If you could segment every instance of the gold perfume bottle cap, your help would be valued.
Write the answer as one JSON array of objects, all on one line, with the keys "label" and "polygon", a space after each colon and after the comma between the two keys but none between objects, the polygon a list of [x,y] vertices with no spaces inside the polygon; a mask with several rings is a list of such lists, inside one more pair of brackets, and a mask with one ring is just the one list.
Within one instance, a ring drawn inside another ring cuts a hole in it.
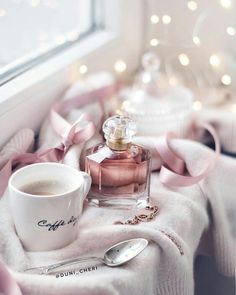
[{"label": "gold perfume bottle cap", "polygon": [[136,125],[133,120],[127,117],[123,116],[114,116],[109,118],[104,122],[103,127],[104,136],[106,140],[107,145],[112,149],[115,150],[126,150],[130,144],[132,140],[132,138],[136,133]]}]

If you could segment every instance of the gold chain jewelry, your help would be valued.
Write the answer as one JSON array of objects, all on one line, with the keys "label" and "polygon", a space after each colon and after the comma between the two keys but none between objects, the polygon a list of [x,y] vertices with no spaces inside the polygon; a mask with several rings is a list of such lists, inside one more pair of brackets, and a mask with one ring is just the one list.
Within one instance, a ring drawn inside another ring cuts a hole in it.
[{"label": "gold chain jewelry", "polygon": [[152,212],[143,213],[138,215],[135,215],[133,219],[127,219],[129,220],[123,222],[121,221],[117,221],[113,223],[115,224],[120,224],[124,225],[126,224],[133,225],[137,224],[141,222],[148,222],[152,220],[156,217],[160,210],[158,206],[151,206],[149,205],[145,207],[145,210],[150,211]]}]

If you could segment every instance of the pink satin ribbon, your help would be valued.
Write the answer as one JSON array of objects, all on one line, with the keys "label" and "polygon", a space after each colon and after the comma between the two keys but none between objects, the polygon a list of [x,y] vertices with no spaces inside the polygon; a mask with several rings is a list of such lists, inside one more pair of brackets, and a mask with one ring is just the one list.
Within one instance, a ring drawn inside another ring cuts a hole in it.
[{"label": "pink satin ribbon", "polygon": [[46,161],[45,159],[49,156],[51,161],[59,162],[62,161],[65,155],[69,149],[73,144],[78,144],[83,142],[91,138],[94,133],[95,127],[89,123],[87,127],[82,128],[78,131],[76,131],[76,126],[73,126],[69,131],[67,137],[64,138],[62,143],[55,148],[51,148],[43,152],[37,153],[29,153],[17,154],[11,157],[1,170],[0,173],[0,196],[2,196],[7,186],[9,178],[12,172],[15,168],[19,168],[20,166],[25,165]]},{"label": "pink satin ribbon", "polygon": [[159,142],[156,147],[159,154],[164,164],[161,168],[160,173],[160,181],[164,184],[170,187],[181,187],[190,186],[195,184],[199,182],[207,176],[208,174],[214,167],[220,154],[220,144],[218,136],[215,130],[211,125],[207,124],[203,124],[196,127],[205,128],[212,136],[214,140],[215,146],[215,154],[209,161],[207,167],[200,174],[196,175],[192,175],[188,172],[189,176],[183,175],[185,168],[185,162],[175,153],[171,150],[170,145],[170,140],[177,137],[172,133],[168,133],[166,137]]},{"label": "pink satin ribbon", "polygon": [[[54,104],[51,110],[50,117],[53,129],[62,137],[62,142],[58,146],[39,153],[26,153],[13,155],[0,171],[0,197],[2,196],[7,186],[8,180],[14,168],[16,168],[25,164],[31,164],[39,162],[46,161],[46,157],[50,157],[50,161],[61,162],[71,146],[75,144],[79,144],[87,141],[94,135],[96,128],[92,118],[86,115],[82,118],[72,125],[64,118],[63,118],[71,109],[81,107],[89,103],[105,99],[113,94],[117,91],[117,84],[112,84],[92,91],[87,93],[76,96],[64,101],[60,101]],[[88,123],[82,127],[81,126],[82,119]]]},{"label": "pink satin ribbon", "polygon": [[[83,115],[83,120],[88,122],[86,128],[80,128],[79,123],[81,122],[82,118],[72,125],[64,118],[69,112],[71,110],[75,108],[80,108],[90,103],[97,102],[102,102],[103,100],[117,92],[118,84],[111,84],[79,95],[66,100],[60,101],[55,103],[52,108],[50,114],[50,118],[53,129],[58,134],[64,139],[63,143],[67,146],[71,146],[75,143],[79,143],[84,142],[91,138],[95,131],[95,125],[92,118],[87,115]],[[76,129],[79,127],[79,130]]]},{"label": "pink satin ribbon", "polygon": [[[213,168],[220,153],[220,145],[218,136],[212,126],[207,124],[197,126],[205,129],[212,135],[215,143],[215,156],[211,159],[209,161],[207,168],[202,171],[199,175],[192,175],[188,172],[189,176],[183,175],[186,168],[184,160],[179,157],[170,147],[170,140],[176,138],[175,134],[170,132],[163,136],[157,139],[155,143],[156,149],[163,163],[161,167],[159,176],[161,182],[167,186],[172,187],[180,187],[189,186],[197,183],[206,177],[209,172]],[[94,161],[100,163],[110,156],[111,152],[109,148],[104,147],[97,152],[92,155],[88,156],[89,159]]]},{"label": "pink satin ribbon", "polygon": [[71,98],[66,100],[60,101],[54,104],[53,109],[55,111],[62,116],[66,116],[71,109],[76,108],[80,108],[90,103],[99,102],[100,102],[115,94],[122,85],[117,83],[113,83],[91,91],[86,93],[80,94]]},{"label": "pink satin ribbon", "polygon": [[0,260],[0,293],[6,295],[22,295],[22,293],[18,285],[14,279],[5,265]]}]

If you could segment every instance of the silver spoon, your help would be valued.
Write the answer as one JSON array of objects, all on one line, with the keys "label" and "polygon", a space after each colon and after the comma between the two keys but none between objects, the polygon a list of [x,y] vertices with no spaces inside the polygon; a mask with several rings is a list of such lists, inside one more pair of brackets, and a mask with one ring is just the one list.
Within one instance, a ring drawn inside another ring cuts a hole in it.
[{"label": "silver spoon", "polygon": [[126,240],[114,245],[108,249],[106,251],[103,258],[95,257],[88,257],[76,258],[45,266],[31,268],[24,270],[24,272],[34,274],[48,274],[57,270],[62,267],[71,265],[92,260],[99,262],[111,267],[119,266],[129,261],[135,257],[145,249],[148,244],[148,240],[141,238],[136,238],[134,239]]}]

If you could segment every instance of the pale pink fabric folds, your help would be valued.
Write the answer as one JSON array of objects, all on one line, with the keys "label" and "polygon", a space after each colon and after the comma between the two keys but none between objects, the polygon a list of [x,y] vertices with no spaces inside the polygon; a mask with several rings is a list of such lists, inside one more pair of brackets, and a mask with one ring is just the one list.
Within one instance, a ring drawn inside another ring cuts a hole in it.
[{"label": "pale pink fabric folds", "polygon": [[[200,254],[209,255],[216,265],[220,276],[224,279],[233,279],[235,263],[236,211],[236,189],[235,184],[236,160],[222,155],[214,162],[217,153],[199,143],[193,141],[177,139],[170,137],[160,139],[165,149],[158,147],[158,138],[135,138],[135,143],[140,143],[150,148],[153,156],[153,170],[158,170],[164,162],[160,159],[166,159],[163,168],[174,174],[172,182],[187,176],[183,175],[184,167],[192,178],[200,176],[199,183],[187,183],[191,186],[179,186],[182,182],[170,187],[164,186],[161,182],[160,174],[156,171],[152,173],[151,194],[152,202],[160,207],[160,212],[156,218],[149,223],[144,223],[134,226],[113,224],[118,220],[125,220],[134,216],[138,211],[120,210],[112,210],[108,208],[98,208],[89,206],[86,201],[83,214],[79,221],[78,238],[75,242],[62,249],[54,251],[41,253],[31,253],[24,250],[15,232],[8,206],[8,196],[6,191],[5,195],[0,201],[0,214],[1,218],[0,229],[0,256],[11,269],[10,273],[4,265],[0,283],[0,292],[12,295],[12,289],[16,295],[20,294],[16,282],[24,295],[75,295],[79,294],[86,295],[130,294],[141,295],[194,295],[194,272],[193,263],[195,258]],[[95,98],[88,104],[88,94],[84,95],[80,103],[78,98],[82,91],[77,89],[68,90],[63,99],[76,101],[76,105],[71,105],[69,101],[61,105],[57,104],[51,117],[57,120],[58,116],[67,120],[58,127],[56,132],[49,123],[49,117],[45,122],[40,133],[39,148],[35,157],[39,155],[43,158],[49,156],[57,160],[62,160],[79,169],[79,157],[82,164],[84,157],[84,149],[102,140],[99,132],[106,107],[97,102]],[[83,265],[78,266],[79,274],[60,277],[23,274],[22,269],[78,256],[97,255],[102,255],[106,249],[115,243],[134,237],[143,237],[152,241],[146,250],[128,264],[118,268],[110,268],[100,265],[94,270]],[[95,133],[89,141],[85,142],[93,132],[93,123],[96,127]],[[86,125],[89,132],[82,133]],[[219,150],[216,136],[216,151]],[[31,156],[24,161],[31,161]],[[103,98],[103,92],[98,98]],[[89,119],[92,123],[88,124]]]},{"label": "pale pink fabric folds", "polygon": [[[136,212],[125,210],[112,210],[108,208],[98,208],[86,205],[78,227],[78,239],[67,247],[55,251],[40,253],[28,253],[24,251],[16,236],[7,207],[7,194],[0,202],[0,211],[2,222],[0,226],[1,241],[0,246],[0,252],[3,258],[14,271],[13,274],[19,285],[24,295],[36,295],[45,294],[49,295],[80,294],[130,294],[141,295],[145,294],[176,295],[194,295],[193,264],[194,258],[201,254],[210,256],[218,268],[218,274],[227,281],[234,276],[235,258],[235,244],[236,230],[234,226],[236,213],[235,186],[236,160],[221,155],[216,166],[202,182],[188,187],[169,189],[161,184],[155,171],[152,176],[151,194],[152,202],[160,207],[160,212],[154,220],[148,223],[142,223],[136,226],[122,225],[115,225],[114,222],[132,217]],[[96,270],[85,270],[85,265],[78,266],[79,275],[68,275],[63,277],[32,275],[23,274],[22,270],[27,267],[50,263],[77,256],[96,255],[102,255],[106,248],[119,241],[135,237],[144,237],[153,241],[142,254],[126,265],[113,269],[99,265]],[[171,149],[185,161],[188,170],[193,176],[201,172],[203,167],[207,166],[207,160],[215,155],[211,150],[198,143],[191,141],[172,139],[170,143]],[[230,291],[227,295],[234,295]]]},{"label": "pale pink fabric folds", "polygon": [[5,264],[1,261],[0,262],[0,294],[9,295],[22,295],[22,292],[21,292],[19,287],[15,280],[10,273]]}]

